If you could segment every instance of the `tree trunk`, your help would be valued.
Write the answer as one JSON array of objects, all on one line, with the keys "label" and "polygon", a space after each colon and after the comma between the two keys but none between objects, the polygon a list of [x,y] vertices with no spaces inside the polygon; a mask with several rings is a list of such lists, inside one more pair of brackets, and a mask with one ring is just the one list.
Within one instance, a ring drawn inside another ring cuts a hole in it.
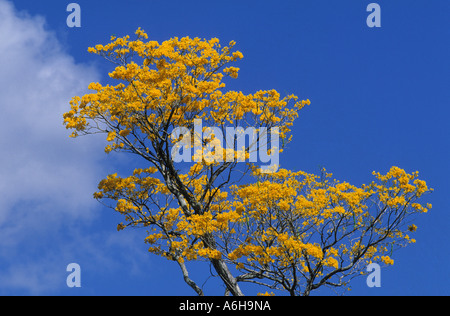
[{"label": "tree trunk", "polygon": [[216,271],[225,284],[228,290],[232,295],[237,296],[244,296],[244,295],[240,289],[237,282],[235,277],[232,275],[224,261],[220,259],[211,259],[211,261]]}]

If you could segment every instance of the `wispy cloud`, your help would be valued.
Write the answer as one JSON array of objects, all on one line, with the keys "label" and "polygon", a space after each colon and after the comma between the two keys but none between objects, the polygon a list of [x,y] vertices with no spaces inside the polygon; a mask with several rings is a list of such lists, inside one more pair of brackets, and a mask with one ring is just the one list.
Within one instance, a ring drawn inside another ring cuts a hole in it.
[{"label": "wispy cloud", "polygon": [[[17,288],[25,289],[35,294],[46,290],[60,281],[61,273],[65,267],[60,265],[71,257],[64,249],[64,236],[59,233],[74,222],[92,219],[98,205],[91,197],[103,172],[99,160],[103,155],[101,139],[93,137],[74,140],[68,138],[69,132],[62,126],[62,115],[69,107],[68,102],[72,96],[82,94],[90,82],[99,80],[98,71],[93,67],[77,63],[61,46],[56,38],[45,26],[45,19],[17,12],[9,1],[0,0],[0,111],[0,293],[5,294]],[[70,238],[76,238],[77,234],[72,234]]]},{"label": "wispy cloud", "polygon": [[7,217],[11,215],[9,211],[16,203],[30,201],[43,213],[48,206],[59,207],[58,212],[65,215],[76,216],[84,215],[82,210],[89,207],[91,200],[79,199],[92,189],[92,181],[96,175],[97,166],[92,163],[100,152],[96,151],[92,139],[71,142],[62,125],[62,114],[67,108],[71,96],[79,94],[86,89],[89,82],[99,79],[96,70],[87,66],[76,64],[72,57],[65,53],[54,36],[45,29],[45,20],[39,17],[32,17],[16,13],[9,2],[0,1],[0,50],[2,54],[0,61],[0,189],[2,195],[0,202],[0,225],[5,223]]}]

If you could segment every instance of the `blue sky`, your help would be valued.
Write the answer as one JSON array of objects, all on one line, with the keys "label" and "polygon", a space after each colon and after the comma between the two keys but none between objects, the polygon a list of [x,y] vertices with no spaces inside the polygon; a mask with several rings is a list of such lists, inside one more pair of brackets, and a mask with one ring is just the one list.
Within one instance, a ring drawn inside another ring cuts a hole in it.
[{"label": "blue sky", "polygon": [[[293,129],[293,141],[280,157],[281,167],[315,173],[324,165],[336,178],[358,184],[370,182],[373,169],[385,173],[393,164],[412,172],[418,170],[421,176],[435,191],[425,199],[434,205],[432,211],[417,218],[416,244],[400,250],[394,254],[395,265],[382,270],[382,287],[368,289],[364,278],[354,280],[351,295],[449,295],[449,244],[450,146],[448,117],[450,113],[450,2],[441,0],[377,1],[381,8],[381,28],[369,28],[366,23],[368,1],[143,1],[77,1],[81,8],[81,28],[69,28],[66,24],[68,1],[0,1],[0,133],[0,282],[0,295],[190,295],[195,293],[182,281],[178,266],[149,254],[144,243],[145,231],[136,230],[117,232],[118,216],[92,199],[97,183],[109,173],[126,170],[130,162],[126,156],[103,154],[103,139],[96,137],[68,138],[60,116],[68,109],[70,97],[83,93],[91,81],[105,81],[112,66],[98,56],[87,53],[87,47],[106,42],[112,34],[120,36],[132,33],[141,26],[151,38],[160,42],[175,36],[216,37],[226,44],[233,39],[245,58],[239,62],[240,76],[230,87],[248,93],[263,89],[272,89],[310,99],[312,105],[303,110]],[[223,294],[214,278],[204,279],[206,266],[193,267],[192,277],[203,281],[206,294]],[[74,261],[81,266],[81,288],[68,288],[66,266]]]}]

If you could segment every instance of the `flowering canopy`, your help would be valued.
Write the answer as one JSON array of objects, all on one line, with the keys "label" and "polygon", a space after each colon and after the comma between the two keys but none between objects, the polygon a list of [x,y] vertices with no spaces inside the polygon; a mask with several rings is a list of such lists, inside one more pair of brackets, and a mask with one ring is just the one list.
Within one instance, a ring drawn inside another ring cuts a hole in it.
[{"label": "flowering canopy", "polygon": [[[418,203],[418,199],[430,190],[416,172],[410,174],[395,166],[385,174],[374,172],[375,181],[359,187],[332,179],[332,175],[323,170],[321,176],[281,169],[271,173],[263,173],[253,163],[248,163],[245,170],[237,168],[237,160],[213,161],[197,160],[189,165],[188,171],[182,173],[171,157],[171,149],[179,139],[173,139],[171,132],[179,126],[194,132],[194,120],[200,119],[218,128],[256,126],[267,128],[277,127],[282,143],[289,142],[290,129],[300,110],[311,102],[290,95],[282,98],[276,90],[260,91],[253,94],[225,90],[225,77],[236,79],[240,68],[228,65],[243,58],[242,52],[232,50],[235,43],[222,47],[218,39],[174,38],[163,42],[149,41],[146,33],[138,28],[135,40],[130,41],[130,37],[112,38],[110,43],[89,48],[89,52],[95,53],[114,63],[116,67],[108,76],[120,82],[116,85],[89,84],[90,94],[72,98],[70,111],[64,114],[65,127],[73,130],[72,138],[81,134],[104,133],[107,141],[106,152],[121,151],[137,154],[144,159],[144,165],[125,178],[113,173],[99,183],[99,191],[94,194],[95,199],[110,199],[113,209],[124,216],[124,221],[118,225],[118,231],[128,227],[146,227],[148,234],[144,241],[150,245],[149,251],[179,263],[185,281],[201,296],[204,291],[188,276],[185,261],[206,260],[210,262],[230,293],[242,296],[238,282],[253,282],[270,288],[288,291],[292,295],[309,293],[322,285],[343,286],[355,274],[363,273],[365,265],[374,262],[390,265],[394,263],[391,257],[394,248],[416,242],[408,235],[418,228],[414,225],[406,226],[406,219],[416,213],[425,213],[432,206]],[[232,184],[238,174],[243,177],[248,172],[256,181],[240,185]],[[249,147],[237,149],[231,156],[249,155]],[[215,148],[219,155],[228,155],[223,148]],[[215,140],[211,138],[202,140],[202,147]]]}]

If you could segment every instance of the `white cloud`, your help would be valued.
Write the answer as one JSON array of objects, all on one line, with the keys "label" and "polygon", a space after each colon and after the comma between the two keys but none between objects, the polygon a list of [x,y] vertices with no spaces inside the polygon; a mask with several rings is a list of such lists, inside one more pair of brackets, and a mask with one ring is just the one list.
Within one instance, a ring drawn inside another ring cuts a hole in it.
[{"label": "white cloud", "polygon": [[62,115],[69,107],[68,102],[72,96],[81,94],[90,82],[98,80],[98,74],[94,68],[77,64],[60,46],[54,35],[45,29],[45,22],[43,18],[26,16],[15,12],[11,4],[2,0],[0,6],[0,50],[2,54],[0,62],[0,190],[2,197],[0,201],[0,227],[12,215],[10,211],[18,202],[33,202],[36,208],[26,210],[31,217],[34,211],[45,212],[45,208],[57,209],[62,216],[84,216],[92,204],[91,197],[93,186],[99,174],[98,166],[94,163],[101,153],[101,148],[96,147],[98,140],[88,139],[75,140],[68,138],[68,133],[62,125]]},{"label": "white cloud", "polygon": [[[62,124],[62,114],[69,109],[69,101],[72,96],[83,94],[91,81],[99,81],[100,76],[95,68],[77,63],[60,45],[55,36],[45,28],[45,19],[17,12],[11,3],[0,0],[0,202],[0,261],[2,265],[0,272],[0,293],[8,294],[8,287],[27,289],[33,293],[38,293],[59,282],[54,279],[62,276],[52,270],[64,269],[70,255],[63,249],[64,237],[59,232],[67,227],[84,220],[92,220],[99,205],[91,196],[104,172],[98,160],[104,156],[102,149],[103,140],[95,137],[82,137],[74,140],[68,137],[69,133]],[[75,244],[78,233],[70,235],[69,242]],[[94,245],[84,245],[90,249]]]}]

